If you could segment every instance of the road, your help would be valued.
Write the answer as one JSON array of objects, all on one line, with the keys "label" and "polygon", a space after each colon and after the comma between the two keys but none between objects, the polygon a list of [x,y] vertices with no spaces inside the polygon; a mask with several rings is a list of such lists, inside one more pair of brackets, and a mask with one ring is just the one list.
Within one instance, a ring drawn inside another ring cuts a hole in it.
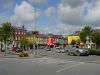
[{"label": "road", "polygon": [[38,50],[37,53],[38,54],[43,56],[55,58],[55,59],[58,58],[64,60],[78,61],[83,62],[90,62],[99,61],[100,60],[100,56],[91,55],[87,56],[68,56],[64,53],[59,53],[52,51]]},{"label": "road", "polygon": [[[85,61],[88,61],[89,58],[89,61],[96,61],[94,60],[100,58],[96,56],[81,57],[73,56],[65,56],[64,54],[60,53],[60,54],[52,52],[48,52],[44,51],[40,50],[42,51],[37,51],[37,54],[40,54],[44,57],[40,58],[27,59],[11,58],[4,58],[0,57],[0,75],[100,75],[100,65],[99,63],[87,62]],[[77,60],[81,59],[80,60],[80,61]]]}]

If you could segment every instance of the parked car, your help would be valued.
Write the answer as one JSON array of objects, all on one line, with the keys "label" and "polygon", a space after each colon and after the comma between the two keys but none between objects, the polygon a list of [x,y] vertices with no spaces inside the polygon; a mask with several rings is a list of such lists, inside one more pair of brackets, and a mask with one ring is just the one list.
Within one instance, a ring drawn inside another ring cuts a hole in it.
[{"label": "parked car", "polygon": [[61,53],[65,53],[65,50],[63,48],[57,47],[56,46],[55,52]]},{"label": "parked car", "polygon": [[84,55],[89,55],[89,51],[85,48],[80,48],[76,45],[68,45],[65,50],[67,55],[71,55],[71,54],[79,56]]},{"label": "parked car", "polygon": [[46,51],[51,51],[51,48],[48,47],[47,49],[46,47]]}]

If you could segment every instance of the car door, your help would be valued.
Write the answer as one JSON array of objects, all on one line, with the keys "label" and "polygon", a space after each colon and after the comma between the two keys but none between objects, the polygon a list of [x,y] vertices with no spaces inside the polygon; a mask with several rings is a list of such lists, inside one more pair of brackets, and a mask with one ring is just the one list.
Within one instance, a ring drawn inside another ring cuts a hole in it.
[{"label": "car door", "polygon": [[75,46],[73,44],[71,51],[73,53],[75,53],[76,49],[75,51]]}]

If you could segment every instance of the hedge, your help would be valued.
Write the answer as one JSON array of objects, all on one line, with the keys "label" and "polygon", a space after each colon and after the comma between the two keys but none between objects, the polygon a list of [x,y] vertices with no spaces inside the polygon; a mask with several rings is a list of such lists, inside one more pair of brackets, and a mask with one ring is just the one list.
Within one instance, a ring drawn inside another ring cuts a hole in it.
[{"label": "hedge", "polygon": [[89,55],[96,55],[100,56],[100,50],[89,50]]}]

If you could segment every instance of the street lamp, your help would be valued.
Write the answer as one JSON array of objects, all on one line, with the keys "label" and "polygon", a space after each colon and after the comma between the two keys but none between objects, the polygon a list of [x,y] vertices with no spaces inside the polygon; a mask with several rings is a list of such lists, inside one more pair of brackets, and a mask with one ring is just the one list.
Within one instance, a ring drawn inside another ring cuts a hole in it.
[{"label": "street lamp", "polygon": [[[34,3],[35,13],[35,18],[34,20],[35,28],[34,27],[35,32],[34,30],[33,33],[34,38],[33,36],[34,40],[33,42],[34,46],[34,56],[36,53],[35,52],[35,48],[36,44],[35,46],[36,43],[36,15],[37,17],[36,12],[36,3],[35,5]],[[35,4],[35,0],[34,1]]]}]

